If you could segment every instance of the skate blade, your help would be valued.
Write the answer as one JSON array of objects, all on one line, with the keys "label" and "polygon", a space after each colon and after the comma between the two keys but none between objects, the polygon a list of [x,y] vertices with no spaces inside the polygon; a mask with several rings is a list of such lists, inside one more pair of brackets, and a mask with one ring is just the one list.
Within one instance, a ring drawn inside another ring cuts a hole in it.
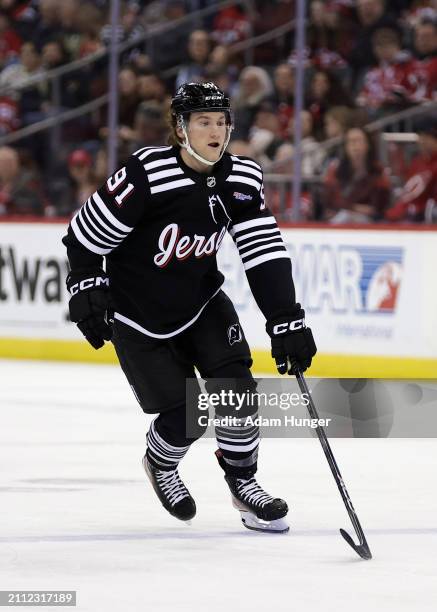
[{"label": "skate blade", "polygon": [[282,518],[270,521],[265,521],[260,519],[250,512],[240,511],[241,519],[244,526],[248,529],[261,532],[268,533],[266,532],[275,533],[287,533],[289,530],[289,526],[286,521]]}]

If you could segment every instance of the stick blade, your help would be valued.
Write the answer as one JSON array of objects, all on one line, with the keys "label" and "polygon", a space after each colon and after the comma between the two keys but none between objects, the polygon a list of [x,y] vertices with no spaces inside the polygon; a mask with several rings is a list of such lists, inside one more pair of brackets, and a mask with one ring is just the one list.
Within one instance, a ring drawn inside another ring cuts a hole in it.
[{"label": "stick blade", "polygon": [[372,555],[369,547],[366,541],[361,544],[357,545],[350,536],[344,529],[339,529],[342,536],[346,541],[357,553],[360,557],[366,560],[372,559]]}]

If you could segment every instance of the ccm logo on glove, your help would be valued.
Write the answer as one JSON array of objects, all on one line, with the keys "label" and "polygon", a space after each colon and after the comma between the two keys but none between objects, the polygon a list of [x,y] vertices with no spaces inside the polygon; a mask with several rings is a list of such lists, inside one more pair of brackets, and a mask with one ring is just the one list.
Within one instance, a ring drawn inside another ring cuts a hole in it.
[{"label": "ccm logo on glove", "polygon": [[81,291],[87,290],[93,287],[99,287],[104,284],[109,289],[109,278],[97,277],[92,277],[90,278],[84,279],[74,284],[69,287],[69,291],[71,295],[74,295]]},{"label": "ccm logo on glove", "polygon": [[96,349],[102,348],[105,341],[109,341],[112,337],[112,307],[109,286],[109,279],[101,267],[92,269],[81,269],[73,271],[67,276],[67,289],[71,295],[69,303],[70,319],[77,324],[79,329],[89,343]]},{"label": "ccm logo on glove", "polygon": [[266,330],[271,338],[272,351],[271,354],[276,363],[278,371],[281,375],[286,373],[293,374],[296,366],[304,372],[311,365],[312,357],[316,354],[317,350],[310,327],[305,326],[305,312],[297,302],[287,311],[281,313],[266,322]]},{"label": "ccm logo on glove", "polygon": [[297,320],[285,322],[278,324],[274,325],[272,331],[275,336],[288,333],[294,331],[301,329],[305,327],[305,322],[304,318],[302,318]]}]

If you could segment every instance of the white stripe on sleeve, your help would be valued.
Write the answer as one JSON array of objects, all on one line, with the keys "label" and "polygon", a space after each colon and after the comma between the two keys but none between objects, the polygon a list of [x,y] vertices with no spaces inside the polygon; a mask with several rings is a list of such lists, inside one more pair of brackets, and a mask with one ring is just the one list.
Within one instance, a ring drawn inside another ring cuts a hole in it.
[{"label": "white stripe on sleeve", "polygon": [[153,182],[163,178],[171,177],[171,176],[183,174],[183,170],[181,168],[177,167],[177,168],[168,169],[156,172],[149,174],[148,175],[149,182]]},{"label": "white stripe on sleeve", "polygon": [[113,249],[117,246],[120,241],[110,241],[103,239],[96,234],[92,229],[97,229],[99,232],[98,228],[90,229],[93,225],[88,216],[84,207],[78,211],[78,216],[82,224],[84,232],[86,231],[87,237],[91,239],[98,244],[104,247],[109,247]]},{"label": "white stripe on sleeve", "polygon": [[96,246],[87,240],[87,238],[83,235],[78,226],[76,219],[77,214],[71,221],[71,227],[78,241],[83,245],[90,251],[100,255],[104,255],[110,252],[113,249],[103,249]]},{"label": "white stripe on sleeve", "polygon": [[290,259],[288,252],[284,250],[285,251],[279,251],[262,255],[253,259],[248,262],[243,264],[244,268],[246,271],[263,263],[271,260],[283,258]]},{"label": "white stripe on sleeve", "polygon": [[260,190],[262,185],[260,181],[241,175],[232,175],[232,174],[225,180],[228,182],[234,182],[241,183],[253,186],[254,187],[259,191]]},{"label": "white stripe on sleeve", "polygon": [[122,239],[126,237],[126,233],[120,233],[115,230],[108,225],[102,220],[101,216],[97,213],[90,198],[86,204],[87,212],[94,218],[96,222],[102,226],[107,233],[108,237],[115,240]]},{"label": "white stripe on sleeve", "polygon": [[249,165],[260,171],[261,169],[260,165],[255,162],[251,160],[246,160],[238,158],[240,157],[235,156],[231,156],[231,159],[236,162],[241,164],[248,165]]},{"label": "white stripe on sleeve", "polygon": [[93,194],[92,198],[109,222],[116,228],[127,234],[132,231],[133,227],[128,226],[119,221],[110,211],[105,204],[100,196],[97,191]]},{"label": "white stripe on sleeve", "polygon": [[253,219],[239,223],[233,225],[231,232],[233,234],[254,227],[254,228],[259,226],[266,225],[276,225],[276,221],[274,217],[264,217]]},{"label": "white stripe on sleeve", "polygon": [[[257,236],[264,236],[268,234],[276,234],[281,235],[278,227],[273,228],[275,229],[265,229],[247,233],[240,236],[235,239],[237,246],[240,241]],[[247,246],[245,245],[240,245],[243,246]]]},{"label": "white stripe on sleeve", "polygon": [[281,237],[275,240],[277,241],[268,244],[259,246],[254,248],[247,252],[241,253],[240,251],[240,256],[243,261],[249,256],[259,251],[271,249],[272,247],[276,247],[281,246],[285,251],[285,247]]},{"label": "white stripe on sleeve", "polygon": [[176,164],[177,162],[176,157],[171,157],[171,158],[155,160],[155,161],[144,164],[144,169],[147,171],[160,167],[165,166],[163,165]]},{"label": "white stripe on sleeve", "polygon": [[232,170],[235,171],[245,172],[257,177],[258,179],[262,181],[262,174],[261,172],[246,165],[247,166],[245,166],[241,164],[234,164]]},{"label": "white stripe on sleeve", "polygon": [[161,192],[174,189],[181,187],[196,184],[190,179],[187,178],[165,183],[151,187],[151,192],[152,194]]}]

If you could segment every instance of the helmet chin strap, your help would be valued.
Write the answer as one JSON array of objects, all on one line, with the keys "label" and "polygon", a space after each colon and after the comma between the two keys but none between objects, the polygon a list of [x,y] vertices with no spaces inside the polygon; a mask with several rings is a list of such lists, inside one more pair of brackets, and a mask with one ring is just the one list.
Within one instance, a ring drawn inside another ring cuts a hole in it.
[{"label": "helmet chin strap", "polygon": [[228,145],[233,127],[231,125],[227,125],[227,135],[219,156],[216,161],[210,161],[203,157],[194,150],[191,145],[188,138],[185,121],[182,117],[178,121],[179,126],[182,130],[184,135],[184,141],[181,145],[188,153],[198,161],[206,165],[211,166],[215,165],[222,157]]}]

